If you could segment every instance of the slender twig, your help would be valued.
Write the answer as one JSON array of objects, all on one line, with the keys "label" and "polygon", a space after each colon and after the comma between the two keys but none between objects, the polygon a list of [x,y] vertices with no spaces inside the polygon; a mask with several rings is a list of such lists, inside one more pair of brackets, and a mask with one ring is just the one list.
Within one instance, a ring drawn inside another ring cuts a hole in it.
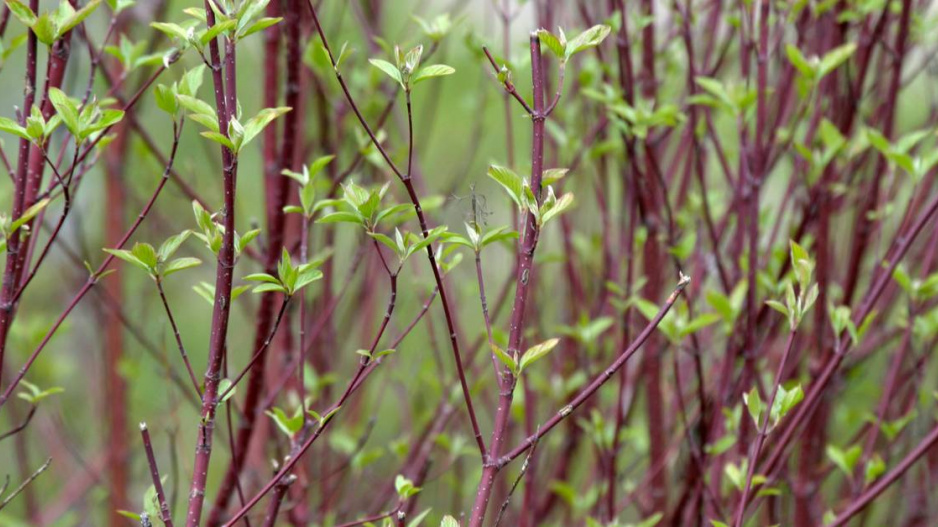
[{"label": "slender twig", "polygon": [[162,482],[152,445],[148,428],[145,422],[140,422],[140,428],[141,434],[146,454],[151,476],[160,508],[161,518],[166,527],[173,527],[172,518],[163,488]]},{"label": "slender twig", "polygon": [[[2,407],[23,378],[29,369],[70,314],[89,291],[97,284],[99,279],[116,257],[110,253],[102,263],[89,277],[54,323],[7,387],[0,396],[0,407]],[[148,201],[114,249],[121,249],[140,226],[154,205],[168,179],[168,173],[174,162],[178,147],[179,139],[183,127],[181,123],[174,123],[173,144],[168,163],[156,188]]]},{"label": "slender twig", "polygon": [[258,359],[262,356],[273,341],[288,305],[291,297],[285,297],[282,303],[270,332],[263,344],[255,353],[244,368],[241,371],[231,382],[227,389],[219,395],[219,400],[223,400],[235,389],[237,385],[243,378],[253,367],[257,363]]},{"label": "slender twig", "polygon": [[628,348],[621,353],[614,362],[581,391],[566,405],[545,422],[538,426],[537,432],[525,439],[521,443],[495,462],[496,466],[503,467],[522,454],[586,401],[621,368],[652,334],[676,301],[678,297],[690,281],[690,277],[682,276],[676,287],[654,317],[649,322]]},{"label": "slender twig", "polygon": [[372,370],[368,368],[372,361],[375,352],[388,326],[396,305],[397,295],[397,274],[389,273],[390,295],[382,322],[366,354],[363,354],[355,373],[337,401],[330,406],[322,413],[323,417],[313,433],[304,441],[298,441],[283,465],[276,475],[263,486],[237,513],[224,523],[224,527],[231,527],[254,507],[268,493],[275,487],[282,478],[286,477],[308,450],[322,434],[335,417],[339,410],[344,406],[361,382]]},{"label": "slender twig", "polygon": [[162,304],[169,320],[180,354],[188,373],[194,389],[200,399],[202,396],[202,392],[193,370],[179,332],[178,328],[164,292],[161,281],[157,279],[156,284]]},{"label": "slender twig", "polygon": [[[529,115],[534,115],[535,112],[517,91],[509,76],[505,75],[505,79],[502,83],[506,92],[518,101],[518,102]],[[491,64],[496,75],[500,74],[501,71],[496,61],[486,47],[483,47],[483,51]]]},{"label": "slender twig", "polygon": [[[532,212],[527,211],[523,220],[523,237],[518,247],[515,283],[515,295],[509,323],[508,355],[520,358],[521,342],[524,325],[529,288],[534,279],[534,256],[539,236],[539,226]],[[477,490],[470,520],[470,527],[481,527],[494,486],[496,476],[500,468],[494,461],[500,454],[501,446],[506,438],[514,389],[517,379],[508,371],[502,379],[495,419],[488,452],[484,457],[485,463]],[[533,91],[532,136],[532,148],[531,187],[537,206],[541,204],[541,184],[544,166],[545,117],[544,110],[545,75],[543,69],[540,40],[536,32],[529,35]]]},{"label": "slender twig", "polygon": [[891,485],[904,475],[914,463],[927,454],[932,447],[938,443],[938,426],[930,431],[928,435],[891,470],[853,501],[830,523],[830,527],[839,527],[846,524],[852,517],[859,513]]},{"label": "slender twig", "polygon": [[[14,315],[15,304],[11,301],[17,285],[18,268],[21,257],[20,250],[21,236],[12,236],[6,245],[7,260],[0,287],[0,371],[4,368],[5,353],[9,332]],[[22,216],[28,205],[26,201],[28,162],[31,144],[28,138],[21,138],[19,142],[18,160],[14,180],[14,190],[12,196],[11,218],[18,218]],[[31,111],[35,100],[37,69],[37,48],[38,40],[35,32],[31,30],[27,32],[27,48],[23,112],[21,125],[25,126],[27,114]],[[29,0],[29,7],[33,13],[38,12],[39,0]],[[1,406],[4,399],[0,399]]]},{"label": "slender twig", "polygon": [[[222,216],[223,234],[216,267],[215,286],[211,330],[199,428],[196,441],[192,478],[189,494],[189,504],[186,519],[186,527],[196,527],[200,525],[211,456],[215,416],[217,408],[221,368],[225,354],[230,313],[235,250],[234,244],[238,158],[229,148],[221,145],[222,173],[224,193],[224,204]],[[234,43],[229,35],[226,39],[226,52],[224,69],[220,58],[218,39],[212,38],[209,43],[209,50],[219,128],[226,138],[230,121],[236,108],[235,86],[235,64]],[[212,28],[216,23],[214,11],[207,0],[204,2],[208,28]]]},{"label": "slender twig", "polygon": [[0,511],[7,505],[19,494],[50,466],[52,458],[50,457],[34,472],[26,478],[26,480],[18,487],[9,494],[0,504]]},{"label": "slender twig", "polygon": [[779,391],[787,363],[792,350],[796,333],[793,328],[789,333],[787,343],[776,373],[772,391],[765,410],[765,414],[759,428],[755,443],[749,452],[747,475],[741,496],[737,506],[734,523],[735,527],[741,527],[745,516],[745,511],[755,472],[755,467],[765,440],[768,434],[768,428],[771,421],[771,411]]},{"label": "slender twig", "polygon": [[[374,145],[391,169],[405,186],[416,213],[422,234],[426,240],[430,231],[419,199],[414,188],[410,171],[405,175],[399,170],[377,138],[356,104],[338,67],[314,7],[311,0],[307,0],[307,5],[319,35],[347,101]],[[476,442],[481,456],[485,457],[485,447],[472,402],[468,383],[465,376],[454,323],[441,274],[435,258],[434,246],[430,244],[425,248],[439,293],[450,337],[450,341],[463,394]],[[407,164],[409,170],[413,166],[413,132],[410,90],[405,90],[407,105],[409,136],[408,159]]]},{"label": "slender twig", "polygon": [[296,481],[297,476],[291,475],[281,479],[274,488],[267,509],[263,525],[265,527],[275,527],[278,513],[287,491],[292,484]]},{"label": "slender twig", "polygon": [[519,484],[528,470],[531,459],[535,452],[537,447],[537,440],[535,440],[525,459],[517,476],[500,508],[493,527],[498,527],[509,504],[511,498]]},{"label": "slender twig", "polygon": [[[0,434],[0,442],[19,433],[25,429],[29,424],[36,413],[37,407],[36,405],[32,405],[26,417],[21,423],[12,429],[4,433]],[[0,495],[2,495],[1,491]]]},{"label": "slender twig", "polygon": [[[774,448],[764,464],[760,473],[766,474],[774,470],[782,460],[785,450],[797,434],[800,427],[813,412],[816,404],[831,381],[835,372],[842,362],[853,340],[840,335],[838,344],[831,357],[827,360],[821,373],[811,384],[802,403],[797,406],[795,412],[781,423],[786,427],[775,443]],[[859,327],[872,311],[874,305],[892,279],[893,273],[919,234],[938,211],[938,197],[935,197],[925,208],[916,221],[904,234],[897,237],[884,270],[870,287],[866,295],[853,315],[853,323]]]}]

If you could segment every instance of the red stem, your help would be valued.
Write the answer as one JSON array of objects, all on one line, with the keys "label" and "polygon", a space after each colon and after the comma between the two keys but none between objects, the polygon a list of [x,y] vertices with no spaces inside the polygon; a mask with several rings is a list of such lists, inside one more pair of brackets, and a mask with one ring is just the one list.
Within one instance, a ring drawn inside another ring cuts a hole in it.
[{"label": "red stem", "polygon": [[152,479],[160,506],[161,518],[166,527],[173,527],[172,519],[167,500],[163,489],[162,482],[152,446],[149,432],[146,423],[140,423],[140,429],[142,438]]},{"label": "red stem", "polygon": [[[469,527],[481,527],[490,500],[499,466],[492,461],[500,455],[501,446],[507,438],[508,424],[516,379],[510,372],[505,372],[502,380],[494,426],[488,451],[483,457],[485,463],[472,510]],[[518,249],[516,276],[515,297],[509,324],[508,355],[519,360],[529,283],[533,278],[534,257],[538,236],[538,226],[534,216],[529,210],[524,217],[525,226],[523,240]],[[530,51],[532,63],[533,97],[532,130],[532,157],[531,188],[539,205],[544,158],[544,79],[540,43],[536,32],[530,35]]]}]

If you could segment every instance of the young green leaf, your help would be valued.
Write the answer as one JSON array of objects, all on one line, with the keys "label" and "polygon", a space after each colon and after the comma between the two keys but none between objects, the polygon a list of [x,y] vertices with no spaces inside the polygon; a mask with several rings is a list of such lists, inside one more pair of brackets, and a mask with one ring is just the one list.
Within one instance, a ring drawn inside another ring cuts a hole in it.
[{"label": "young green leaf", "polygon": [[744,404],[747,406],[749,413],[753,420],[757,428],[761,428],[762,424],[762,417],[764,409],[764,405],[759,395],[757,388],[753,387],[749,392],[743,394]]},{"label": "young green leaf", "polygon": [[161,270],[161,275],[165,277],[177,272],[199,266],[202,262],[198,258],[188,257],[173,260],[166,264]]},{"label": "young green leaf", "polygon": [[488,169],[487,173],[489,177],[493,179],[505,188],[511,198],[520,209],[523,208],[524,180],[509,168],[495,165],[491,165]]},{"label": "young green leaf", "polygon": [[542,358],[554,348],[559,342],[559,338],[552,338],[530,348],[522,354],[519,365],[519,371],[523,371],[528,365]]},{"label": "young green leaf", "polygon": [[515,360],[500,347],[496,343],[491,343],[490,346],[496,357],[517,377],[519,373],[519,367]]},{"label": "young green leaf", "polygon": [[411,84],[415,85],[418,83],[431,78],[451,75],[455,73],[455,69],[447,65],[438,64],[436,65],[431,65],[423,67],[415,74],[411,78]]},{"label": "young green leaf", "polygon": [[386,61],[379,59],[369,59],[369,63],[380,70],[403,87],[404,85],[400,70],[392,64]]},{"label": "young green leaf", "polygon": [[3,117],[0,117],[0,131],[2,131],[16,135],[21,138],[28,140],[32,140],[32,137],[28,134],[26,129],[11,119]]},{"label": "young green leaf", "polygon": [[406,499],[420,492],[421,488],[414,485],[412,481],[400,474],[396,476],[395,483],[395,487],[400,498],[402,499]]},{"label": "young green leaf", "polygon": [[850,447],[845,450],[839,448],[834,445],[827,445],[826,450],[827,457],[848,477],[852,477],[854,469],[862,454],[862,449],[858,444]]},{"label": "young green leaf", "polygon": [[606,25],[597,25],[588,29],[572,39],[566,44],[565,51],[565,58],[568,59],[575,54],[597,46],[610,34],[611,28]]},{"label": "young green leaf", "polygon": [[72,134],[77,140],[80,138],[82,130],[81,124],[79,120],[79,114],[77,106],[66,94],[57,88],[53,87],[49,91],[49,99],[58,114],[62,119],[63,122]]},{"label": "young green leaf", "polygon": [[118,258],[134,265],[145,271],[150,272],[150,267],[130,252],[132,251],[105,248],[104,251]]},{"label": "young green leaf", "polygon": [[243,138],[240,147],[242,147],[250,142],[267,126],[276,118],[292,110],[292,108],[286,107],[279,107],[275,108],[267,108],[262,110],[248,121],[244,126]]},{"label": "young green leaf", "polygon": [[558,59],[566,59],[566,43],[561,41],[558,37],[554,35],[546,29],[539,29],[537,32],[540,42],[546,46]]},{"label": "young green leaf", "polygon": [[28,27],[33,27],[37,20],[37,15],[32,11],[28,5],[19,0],[6,0],[7,6],[12,14],[24,24]]}]

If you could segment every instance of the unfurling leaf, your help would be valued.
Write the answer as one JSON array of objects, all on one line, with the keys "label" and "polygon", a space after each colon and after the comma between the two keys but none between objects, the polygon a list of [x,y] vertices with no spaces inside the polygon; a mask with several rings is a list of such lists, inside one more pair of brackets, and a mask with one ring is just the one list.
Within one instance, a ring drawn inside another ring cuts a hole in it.
[{"label": "unfurling leaf", "polygon": [[559,342],[559,338],[553,338],[533,346],[526,351],[525,351],[520,360],[519,371],[523,371],[526,366],[538,360],[543,357],[553,349]]}]

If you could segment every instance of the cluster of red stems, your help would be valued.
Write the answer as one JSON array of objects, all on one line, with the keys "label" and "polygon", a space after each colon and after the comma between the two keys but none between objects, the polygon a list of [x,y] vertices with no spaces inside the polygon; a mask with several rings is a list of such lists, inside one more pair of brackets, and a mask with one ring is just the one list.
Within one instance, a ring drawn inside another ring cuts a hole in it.
[{"label": "cluster of red stems", "polygon": [[[890,512],[890,525],[932,525],[938,516],[931,486],[938,467],[938,423],[925,411],[912,425],[881,431],[918,407],[936,334],[920,339],[913,329],[935,302],[906,292],[896,272],[919,275],[916,288],[936,270],[938,192],[923,133],[903,145],[896,124],[903,90],[926,76],[935,50],[915,41],[929,1],[840,2],[552,0],[453,3],[471,19],[494,21],[503,57],[474,43],[477,72],[489,81],[479,92],[504,93],[504,120],[483,120],[489,97],[472,93],[478,120],[466,126],[464,155],[451,149],[445,164],[458,176],[451,191],[464,192],[476,178],[467,172],[491,128],[505,131],[504,165],[513,171],[531,165],[512,224],[519,235],[500,237],[513,263],[485,272],[479,247],[471,270],[444,264],[451,253],[439,210],[420,206],[440,179],[421,167],[408,70],[376,85],[350,72],[371,66],[334,45],[323,13],[350,18],[366,48],[379,56],[381,27],[398,2],[285,0],[264,2],[260,71],[238,71],[236,28],[216,18],[257,3],[205,0],[199,50],[178,48],[136,67],[108,56],[105,49],[126,36],[153,32],[144,49],[154,53],[167,37],[148,23],[173,17],[178,2],[153,0],[125,10],[127,2],[109,1],[47,43],[50,28],[26,30],[25,97],[12,122],[26,130],[34,106],[46,123],[62,112],[59,89],[88,105],[97,98],[124,115],[79,141],[73,128],[17,139],[18,150],[0,153],[10,181],[0,183],[7,204],[0,318],[0,458],[20,483],[0,486],[0,512],[46,526],[77,510],[82,524],[249,525],[412,525],[448,514],[442,525],[613,525],[629,517],[650,525],[843,525]],[[143,225],[185,227],[160,211],[166,187],[210,212],[218,236],[210,331],[203,379],[194,370],[161,280],[153,291],[183,360],[153,342],[153,332],[130,311],[118,258]],[[286,214],[300,203],[300,181],[286,177],[328,154],[337,158],[320,164],[325,200],[337,200],[351,177],[402,198],[421,248],[405,267],[376,236],[337,237],[347,227],[316,223],[335,201],[306,214]],[[70,395],[102,408],[99,452],[81,457],[61,418],[46,414],[34,367],[66,350],[49,342],[84,308],[100,321],[101,363],[68,381]],[[216,143],[196,170],[175,163],[186,117],[175,115],[170,135],[141,113],[157,83],[196,57],[210,74]],[[174,411],[160,419],[174,428],[164,457],[141,423],[142,446],[132,440],[130,421],[146,419],[128,404],[133,380],[123,369],[128,349],[143,349],[159,363],[163,397],[198,410],[198,419],[180,420]],[[287,108],[258,135],[261,166],[247,174],[231,135],[239,126],[238,86],[262,92],[262,108]],[[842,437],[830,437],[852,375],[870,364],[884,365],[871,420]],[[103,208],[105,257],[81,255],[78,206],[99,166],[103,183]],[[599,39],[568,65],[563,35],[534,30],[521,58],[511,31],[524,14],[539,28],[612,26],[609,38]],[[400,416],[377,414],[395,369],[419,371],[405,338],[423,332],[436,357],[435,385],[421,375],[402,374]],[[266,222],[255,246],[243,245],[236,224],[239,178],[261,181]],[[355,468],[377,420],[392,421],[407,447],[396,463]],[[578,206],[546,229],[537,209],[555,196],[543,181],[550,167],[568,167],[570,174],[551,185],[576,187]],[[316,247],[347,251],[323,260],[316,286],[296,291],[285,285],[283,252],[307,266]],[[38,311],[52,309],[61,297],[65,306],[27,350],[10,337]],[[241,267],[261,268],[271,286],[235,304]],[[41,13],[39,0],[9,1],[1,8],[0,39],[29,11]],[[738,411],[758,397],[770,407],[796,383],[804,390],[783,414]],[[227,338],[234,310],[244,308],[254,324],[251,346]],[[265,413],[300,400],[299,425],[281,434]],[[408,272],[407,295],[421,306],[410,319],[396,311],[401,270]],[[130,162],[137,144],[165,167],[158,178]],[[921,128],[935,130],[935,98],[913,102]],[[320,440],[341,427],[359,443],[345,452]],[[150,486],[155,513],[134,515],[140,501],[128,491]],[[436,122],[431,136],[460,141],[460,122]],[[443,96],[438,88],[418,98],[432,120]],[[193,177],[213,169],[212,199],[202,197]],[[788,258],[788,238],[810,248],[810,259]],[[556,266],[536,257],[548,242],[563,254]],[[48,298],[31,299],[28,285],[56,283]],[[799,295],[778,306],[787,319],[770,308],[794,282]],[[848,464],[830,445],[862,445]],[[540,364],[525,371],[524,349],[547,354]],[[307,395],[309,371],[332,380]],[[490,310],[484,277],[502,282]],[[103,37],[88,29],[104,12],[111,16]],[[107,490],[99,511],[88,505],[97,486]],[[873,138],[855,153],[846,141],[860,136]],[[62,0],[77,12],[101,3]],[[541,343],[562,323],[569,336]],[[515,141],[530,145],[530,159],[515,153]],[[192,459],[176,460],[177,444],[190,448]],[[471,447],[445,449],[462,433]],[[433,37],[426,56],[448,50]],[[482,235],[478,210],[467,228]],[[329,63],[302,60],[307,48]],[[4,86],[20,85],[7,65]],[[83,90],[66,86],[87,73]],[[882,495],[895,503],[869,508]],[[55,483],[39,477],[51,465]]]}]

